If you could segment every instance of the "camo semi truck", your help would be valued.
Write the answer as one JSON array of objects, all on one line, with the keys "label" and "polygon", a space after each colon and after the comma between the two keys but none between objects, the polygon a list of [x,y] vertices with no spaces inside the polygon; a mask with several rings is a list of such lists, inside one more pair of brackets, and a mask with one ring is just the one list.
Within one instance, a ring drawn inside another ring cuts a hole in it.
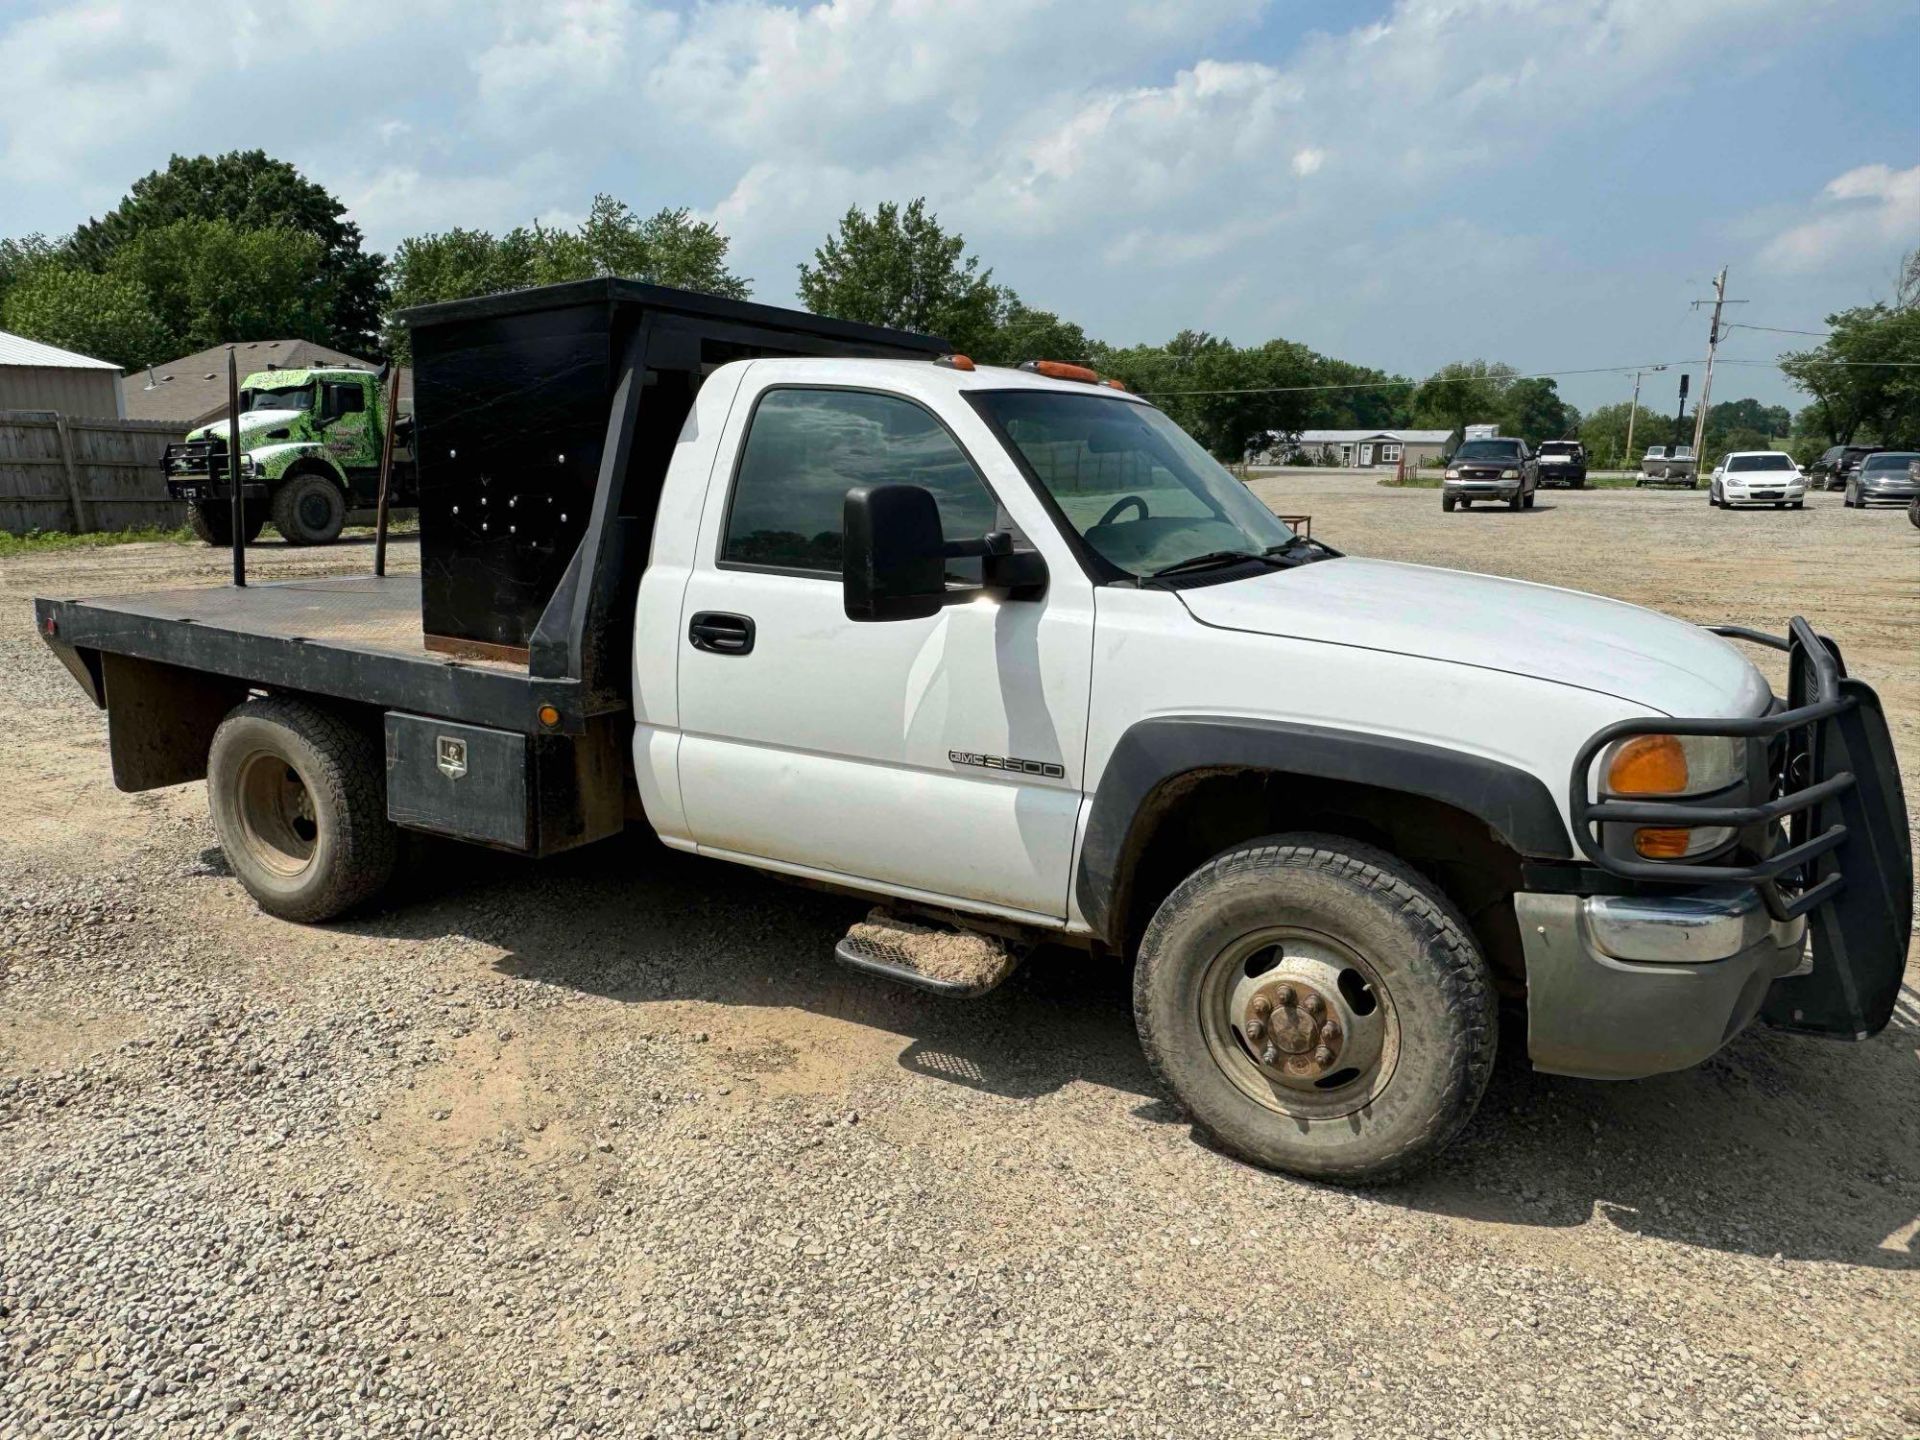
[{"label": "camo semi truck", "polygon": [[[377,500],[387,403],[385,374],[349,366],[265,371],[247,376],[240,391],[239,444],[247,542],[255,539],[269,520],[290,545],[329,544],[351,523],[370,523]],[[167,447],[163,460],[169,496],[187,504],[189,526],[205,543],[226,546],[232,541],[230,472],[227,462],[229,422],[223,417],[190,432],[184,441]],[[416,505],[410,419],[396,420],[390,504],[396,511]]]}]

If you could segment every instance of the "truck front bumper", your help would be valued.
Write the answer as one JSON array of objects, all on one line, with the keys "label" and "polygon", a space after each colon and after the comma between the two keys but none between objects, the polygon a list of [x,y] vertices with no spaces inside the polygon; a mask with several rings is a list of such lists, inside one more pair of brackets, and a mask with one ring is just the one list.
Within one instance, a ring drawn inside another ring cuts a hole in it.
[{"label": "truck front bumper", "polygon": [[1517,480],[1485,480],[1443,481],[1443,493],[1464,499],[1510,499],[1521,492],[1523,481]]},{"label": "truck front bumper", "polygon": [[1664,895],[1608,896],[1526,893],[1514,897],[1527,966],[1529,1051],[1535,1069],[1587,1078],[1629,1079],[1686,1068],[1711,1056],[1751,1022],[1774,981],[1805,970],[1808,962],[1806,917],[1775,920],[1753,887],[1735,886]]}]

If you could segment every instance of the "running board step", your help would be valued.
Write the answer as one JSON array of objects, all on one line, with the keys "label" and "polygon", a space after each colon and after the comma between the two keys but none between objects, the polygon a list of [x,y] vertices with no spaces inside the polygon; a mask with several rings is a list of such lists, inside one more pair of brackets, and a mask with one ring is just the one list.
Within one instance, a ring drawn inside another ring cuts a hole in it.
[{"label": "running board step", "polygon": [[933,927],[876,907],[865,920],[854,925],[835,947],[834,959],[852,968],[875,974],[930,992],[952,998],[972,998],[986,993],[1004,981],[1018,965],[1024,953],[1007,940],[975,932]]}]

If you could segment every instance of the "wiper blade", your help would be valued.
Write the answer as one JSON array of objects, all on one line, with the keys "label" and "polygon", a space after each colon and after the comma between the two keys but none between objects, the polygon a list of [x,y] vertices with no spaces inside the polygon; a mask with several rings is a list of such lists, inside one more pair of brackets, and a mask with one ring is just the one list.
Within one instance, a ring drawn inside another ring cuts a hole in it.
[{"label": "wiper blade", "polygon": [[1279,557],[1293,555],[1304,548],[1318,553],[1313,558],[1337,558],[1341,553],[1325,543],[1296,533],[1287,540],[1266,549],[1263,554],[1269,557]]},{"label": "wiper blade", "polygon": [[1155,579],[1181,572],[1217,566],[1222,564],[1264,560],[1270,558],[1269,552],[1251,552],[1235,550],[1217,550],[1178,561],[1151,572],[1146,578]]}]

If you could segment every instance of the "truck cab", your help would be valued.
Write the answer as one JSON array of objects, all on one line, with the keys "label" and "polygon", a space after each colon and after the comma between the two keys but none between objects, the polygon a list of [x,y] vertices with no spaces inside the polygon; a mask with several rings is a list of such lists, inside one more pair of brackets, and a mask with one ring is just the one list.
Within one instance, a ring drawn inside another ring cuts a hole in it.
[{"label": "truck cab", "polygon": [[[271,520],[289,545],[331,543],[348,523],[365,521],[375,503],[386,427],[386,375],[350,366],[256,372],[245,379],[240,390],[239,437],[248,541]],[[181,444],[168,446],[163,460],[169,496],[187,504],[190,527],[208,544],[231,543],[231,494],[225,469],[230,426],[224,417],[192,430]],[[403,452],[392,476],[398,487],[394,505],[411,507],[411,458]]]},{"label": "truck cab", "polygon": [[[588,283],[416,311],[424,575],[36,602],[41,634],[108,715],[115,782],[131,791],[207,778],[215,828],[237,877],[270,913],[316,923],[372,902],[396,875],[398,829],[420,829],[539,857],[646,824],[667,846],[862,896],[877,908],[834,948],[844,964],[945,995],[973,995],[1067,945],[1131,967],[1136,1024],[1151,1067],[1203,1132],[1252,1162],[1343,1184],[1392,1180],[1437,1154],[1474,1113],[1495,1059],[1502,1007],[1518,1013],[1535,1068],[1594,1079],[1642,1076],[1697,1064],[1752,1022],[1860,1039],[1891,1018],[1911,926],[1911,858],[1897,766],[1877,699],[1804,620],[1783,636],[1693,625],[1616,601],[1492,577],[1353,557],[1292,530],[1151,403],[1073,363],[979,366],[930,339],[621,282]],[[1780,649],[1792,679],[1777,697],[1741,645]]]}]

